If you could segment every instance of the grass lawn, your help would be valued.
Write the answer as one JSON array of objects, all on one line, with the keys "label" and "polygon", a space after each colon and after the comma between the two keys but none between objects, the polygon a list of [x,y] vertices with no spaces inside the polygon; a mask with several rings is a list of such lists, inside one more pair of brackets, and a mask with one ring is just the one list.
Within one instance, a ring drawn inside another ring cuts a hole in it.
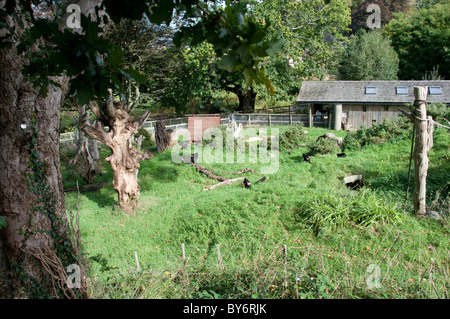
[{"label": "grass lawn", "polygon": [[[128,216],[116,208],[117,196],[112,187],[112,174],[107,162],[103,162],[103,175],[97,177],[94,183],[105,182],[107,186],[99,190],[80,194],[78,199],[81,232],[85,252],[90,261],[89,279],[91,295],[98,298],[436,298],[450,298],[450,249],[448,217],[442,220],[420,219],[413,216],[411,200],[403,207],[407,181],[410,146],[409,139],[396,142],[369,146],[356,151],[348,151],[346,158],[338,158],[335,153],[311,157],[311,164],[303,161],[302,154],[307,150],[305,146],[291,152],[280,152],[279,170],[264,182],[247,189],[236,183],[203,192],[204,186],[217,183],[186,164],[176,164],[171,159],[171,150],[159,153],[154,150],[155,158],[140,163],[139,178],[141,189],[140,204],[134,216]],[[435,136],[435,145],[429,153],[430,163],[428,182],[429,204],[450,179],[450,134],[442,130]],[[261,178],[260,168],[262,164],[261,163],[202,164],[217,174],[233,178],[241,175],[226,174],[250,167],[257,172],[244,175],[253,182]],[[80,186],[84,185],[75,167],[66,165],[74,150],[62,149],[63,181],[65,189],[74,187],[77,180]],[[353,191],[344,186],[341,178],[351,174],[363,174],[367,190]],[[372,214],[367,225],[360,223],[349,215],[361,211]],[[306,127],[308,140],[314,140],[328,130]],[[76,210],[77,193],[73,191],[67,195],[67,204]],[[141,273],[136,273],[135,251],[138,255]],[[185,265],[182,259],[182,243],[185,248]],[[332,132],[343,138],[346,132]],[[110,151],[104,150],[101,156],[106,157]],[[218,263],[218,248],[222,259]]]}]

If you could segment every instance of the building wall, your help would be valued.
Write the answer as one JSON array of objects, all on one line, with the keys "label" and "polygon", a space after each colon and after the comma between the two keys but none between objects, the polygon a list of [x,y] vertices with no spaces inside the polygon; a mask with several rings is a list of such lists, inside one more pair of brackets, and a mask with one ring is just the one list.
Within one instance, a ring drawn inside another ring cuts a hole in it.
[{"label": "building wall", "polygon": [[368,128],[372,126],[373,121],[376,121],[376,123],[381,124],[384,119],[391,119],[397,118],[400,112],[397,106],[368,105],[356,104],[343,104],[343,122],[345,119],[344,115],[348,117],[348,121],[351,125],[351,129],[352,128],[358,129],[362,125]]}]

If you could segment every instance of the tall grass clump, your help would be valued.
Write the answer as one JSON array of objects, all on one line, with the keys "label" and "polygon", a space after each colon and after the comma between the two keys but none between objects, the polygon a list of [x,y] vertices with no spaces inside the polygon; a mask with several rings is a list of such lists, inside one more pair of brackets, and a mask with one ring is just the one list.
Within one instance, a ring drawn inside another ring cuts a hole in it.
[{"label": "tall grass clump", "polygon": [[314,234],[317,235],[322,232],[333,231],[345,227],[349,224],[355,224],[363,227],[367,227],[379,223],[383,224],[400,223],[404,220],[403,214],[398,210],[396,206],[388,203],[382,199],[375,193],[366,188],[362,188],[356,195],[351,194],[344,196],[338,196],[334,194],[324,193],[307,198],[298,209],[296,215],[297,221],[303,223],[308,227],[313,230]]}]

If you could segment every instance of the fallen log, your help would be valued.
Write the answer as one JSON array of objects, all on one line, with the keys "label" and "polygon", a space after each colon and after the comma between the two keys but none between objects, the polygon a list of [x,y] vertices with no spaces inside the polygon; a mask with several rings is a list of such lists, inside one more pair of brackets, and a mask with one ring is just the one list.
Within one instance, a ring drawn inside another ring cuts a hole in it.
[{"label": "fallen log", "polygon": [[205,191],[211,190],[224,185],[230,185],[234,182],[239,180],[243,180],[245,178],[243,177],[238,177],[240,178],[228,179],[226,180],[217,184],[207,187],[204,188],[204,192]]},{"label": "fallen log", "polygon": [[210,178],[215,180],[222,181],[222,182],[227,180],[227,178],[221,176],[215,175],[210,171],[208,170],[204,167],[194,163],[192,165],[200,172],[206,175]]},{"label": "fallen log", "polygon": [[70,193],[68,192],[78,191],[81,193],[95,191],[103,188],[111,184],[108,183],[106,182],[103,183],[100,183],[87,185],[81,186],[83,187],[78,187],[66,189],[63,190],[64,193]]},{"label": "fallen log", "polygon": [[[232,179],[225,178],[225,177],[213,174],[211,171],[202,166],[195,163],[191,163],[197,170],[212,179],[219,181],[220,183],[210,186],[205,186],[204,191],[211,190],[224,185],[230,185],[234,182],[239,180],[243,180],[246,178],[244,177],[240,177]],[[226,173],[229,174],[241,174],[245,172],[254,172],[254,170],[249,168],[247,168],[234,173]]]}]

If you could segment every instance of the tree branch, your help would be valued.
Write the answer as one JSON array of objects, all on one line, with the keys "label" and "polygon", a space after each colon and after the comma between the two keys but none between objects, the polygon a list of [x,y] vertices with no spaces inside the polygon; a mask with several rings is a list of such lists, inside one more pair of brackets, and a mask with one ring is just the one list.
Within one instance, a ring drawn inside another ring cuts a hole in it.
[{"label": "tree branch", "polygon": [[94,125],[95,126],[90,125],[87,120],[87,115],[85,114],[80,125],[80,128],[84,133],[90,137],[98,140],[102,143],[108,146],[110,146],[112,141],[111,137],[109,133],[105,131],[101,121],[97,120]]},{"label": "tree branch", "polygon": [[204,188],[204,192],[205,191],[211,190],[224,185],[231,185],[233,181],[234,182],[239,180],[243,180],[246,178],[244,177],[238,177],[240,178],[230,179],[226,180],[217,184],[207,187]]},{"label": "tree branch", "polygon": [[109,117],[114,118],[115,116],[114,103],[112,91],[111,89],[108,89],[109,97],[106,101],[105,103],[106,109],[106,115]]},{"label": "tree branch", "polygon": [[148,118],[150,116],[151,112],[147,110],[141,117],[136,120],[135,120],[134,124],[137,130],[139,130],[144,124]]},{"label": "tree branch", "polygon": [[96,117],[100,119],[101,118],[101,114],[100,109],[97,104],[98,103],[94,101],[90,101],[89,103],[89,107],[90,109]]},{"label": "tree branch", "polygon": [[411,112],[408,112],[400,108],[398,108],[399,110],[400,111],[412,121],[413,121],[414,118]]}]

